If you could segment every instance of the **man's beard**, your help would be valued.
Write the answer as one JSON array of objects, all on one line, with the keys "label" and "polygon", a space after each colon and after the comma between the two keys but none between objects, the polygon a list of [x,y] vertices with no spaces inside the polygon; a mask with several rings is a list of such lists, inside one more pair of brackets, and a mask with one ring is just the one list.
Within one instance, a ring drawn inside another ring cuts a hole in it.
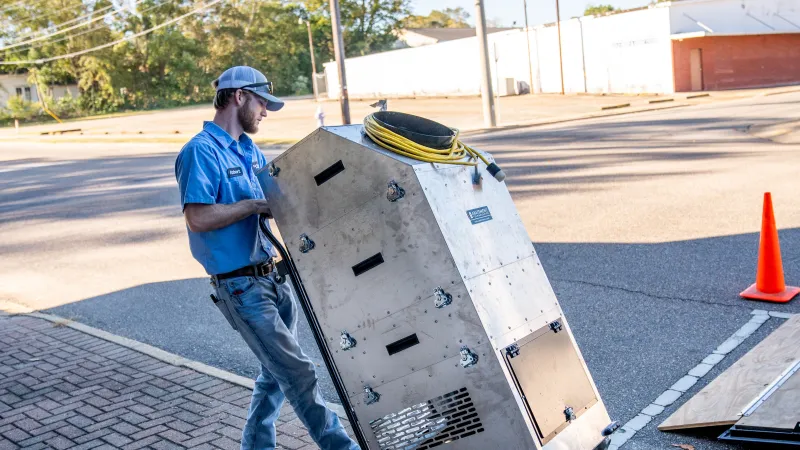
[{"label": "man's beard", "polygon": [[237,113],[237,117],[243,129],[246,133],[253,134],[257,132],[258,130],[259,121],[257,119],[257,114],[252,111],[249,106],[251,100],[248,96],[248,98],[243,106],[239,109]]}]

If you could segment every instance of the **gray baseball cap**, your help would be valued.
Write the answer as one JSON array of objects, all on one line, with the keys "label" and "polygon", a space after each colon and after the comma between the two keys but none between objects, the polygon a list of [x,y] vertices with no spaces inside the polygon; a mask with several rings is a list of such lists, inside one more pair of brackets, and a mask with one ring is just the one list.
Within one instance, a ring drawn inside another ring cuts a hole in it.
[{"label": "gray baseball cap", "polygon": [[216,89],[218,91],[224,89],[241,89],[249,91],[267,100],[267,110],[272,111],[278,111],[284,106],[284,102],[278,98],[272,95],[273,87],[272,83],[267,80],[266,76],[259,71],[248,66],[235,66],[224,71],[216,81],[218,82]]}]

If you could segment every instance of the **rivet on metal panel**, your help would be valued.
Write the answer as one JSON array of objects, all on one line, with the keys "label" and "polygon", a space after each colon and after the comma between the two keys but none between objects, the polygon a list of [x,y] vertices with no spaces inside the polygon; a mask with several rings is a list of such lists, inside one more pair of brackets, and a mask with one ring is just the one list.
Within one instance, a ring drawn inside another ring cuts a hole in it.
[{"label": "rivet on metal panel", "polygon": [[343,351],[347,351],[357,346],[357,342],[346,330],[342,330],[341,335],[340,346]]},{"label": "rivet on metal panel", "polygon": [[438,287],[433,290],[435,295],[434,306],[439,309],[440,309],[452,303],[452,295],[444,291],[441,287]]},{"label": "rivet on metal panel", "polygon": [[313,240],[311,240],[304,232],[300,237],[300,244],[299,248],[302,253],[306,253],[315,248],[315,244]]},{"label": "rivet on metal panel", "polygon": [[460,364],[463,368],[467,368],[474,365],[478,362],[478,355],[473,352],[466,346],[462,346],[460,350]]},{"label": "rivet on metal panel", "polygon": [[372,390],[369,386],[365,386],[364,391],[364,402],[367,406],[378,402],[380,398],[380,394]]},{"label": "rivet on metal panel", "polygon": [[576,419],[573,408],[568,406],[564,411],[565,416],[567,421],[571,422]]},{"label": "rivet on metal panel", "polygon": [[519,346],[515,343],[514,343],[505,348],[506,355],[510,358],[513,358],[519,355],[520,351],[520,350]]}]

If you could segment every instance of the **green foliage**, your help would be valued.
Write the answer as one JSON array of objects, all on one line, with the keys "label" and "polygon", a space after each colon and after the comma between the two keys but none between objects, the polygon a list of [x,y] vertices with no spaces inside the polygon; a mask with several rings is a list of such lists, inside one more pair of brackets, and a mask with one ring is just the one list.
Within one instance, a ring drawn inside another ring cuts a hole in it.
[{"label": "green foliage", "polygon": [[[306,0],[303,5],[286,1],[264,0],[225,0],[203,12],[152,32],[96,52],[43,64],[36,66],[39,92],[47,92],[50,85],[78,84],[79,97],[55,101],[44,99],[56,114],[72,115],[106,113],[120,110],[149,109],[210,102],[214,93],[210,83],[224,70],[233,65],[250,65],[263,71],[274,84],[278,96],[311,93],[311,67],[306,24],[297,19],[307,20],[311,27],[319,71],[323,63],[333,59],[333,44],[328,0]],[[150,28],[201,6],[207,0],[142,0],[135,2],[136,12],[114,8],[110,0],[31,0],[21,3],[16,0],[0,0],[0,47],[59,29],[53,26],[77,19],[91,12],[102,20],[36,42],[0,51],[0,61],[19,61],[57,56],[101,45]],[[395,40],[394,32],[402,27],[407,16],[409,0],[340,0],[340,5],[347,56],[362,55],[389,49]],[[23,73],[32,67],[26,65],[0,65],[1,73]]]},{"label": "green foliage", "polygon": [[615,11],[615,8],[611,5],[596,5],[588,4],[585,9],[584,16],[588,16],[601,15]]},{"label": "green foliage", "polygon": [[456,8],[446,8],[443,10],[433,10],[426,16],[414,15],[408,16],[404,22],[406,28],[466,28],[470,27],[467,21],[470,16],[461,6]]},{"label": "green foliage", "polygon": [[40,107],[38,103],[34,103],[19,96],[11,96],[7,102],[6,108],[4,112],[7,117],[13,119],[27,120],[32,118],[38,114],[40,110]]},{"label": "green foliage", "polygon": [[67,94],[57,100],[47,102],[48,107],[54,114],[62,119],[77,117],[81,115],[81,106],[78,99],[74,98],[68,90]]}]

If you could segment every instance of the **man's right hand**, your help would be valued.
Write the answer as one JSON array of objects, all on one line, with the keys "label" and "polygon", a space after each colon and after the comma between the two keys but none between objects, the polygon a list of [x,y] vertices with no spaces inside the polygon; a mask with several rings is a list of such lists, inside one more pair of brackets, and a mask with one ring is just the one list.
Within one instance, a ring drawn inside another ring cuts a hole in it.
[{"label": "man's right hand", "polygon": [[266,200],[260,199],[256,199],[252,201],[254,210],[254,214],[265,214],[268,219],[273,217],[268,203]]}]

